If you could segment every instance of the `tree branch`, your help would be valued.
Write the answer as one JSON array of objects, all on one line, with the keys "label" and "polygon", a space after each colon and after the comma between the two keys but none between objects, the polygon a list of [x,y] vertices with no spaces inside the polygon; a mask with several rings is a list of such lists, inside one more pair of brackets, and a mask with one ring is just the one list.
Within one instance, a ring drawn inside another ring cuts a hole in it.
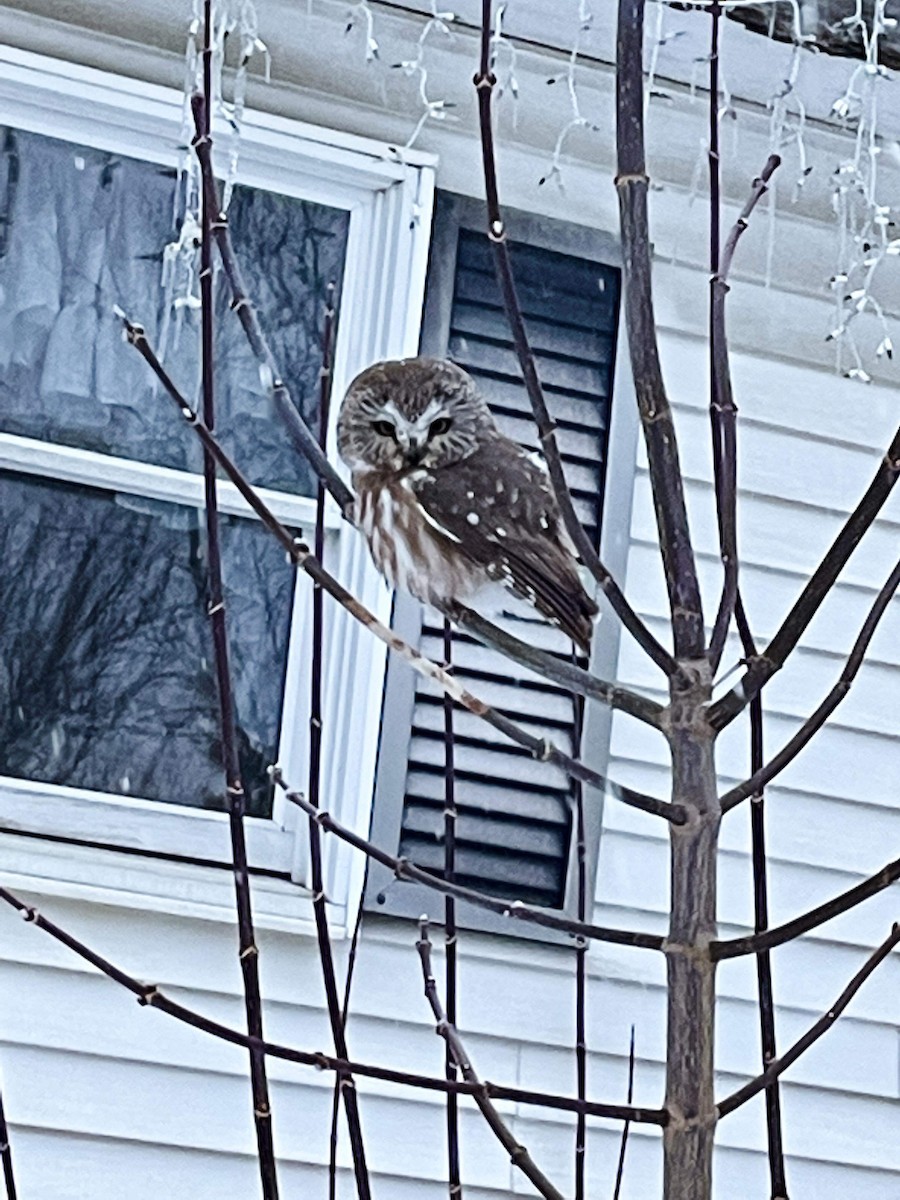
[{"label": "tree branch", "polygon": [[576,514],[566,479],[552,421],[545,400],[534,355],[529,342],[515,286],[506,231],[500,207],[492,126],[492,94],[497,81],[490,69],[491,0],[482,0],[481,49],[479,69],[474,78],[479,110],[479,122],[486,196],[488,236],[494,250],[495,266],[507,317],[550,478],[563,521],[580,557],[623,624],[652,660],[669,676],[679,674],[679,668],[673,657],[655,638],[630,605],[616,582],[599,557]]},{"label": "tree branch", "polygon": [[662,705],[621,685],[605,681],[578,667],[574,664],[524,642],[461,604],[447,607],[447,614],[457,625],[473,634],[479,641],[520,665],[530,668],[545,678],[583,697],[596,700],[657,728],[664,709]]},{"label": "tree branch", "polygon": [[[248,1032],[257,1039],[263,1039],[263,1015],[259,976],[259,952],[255,940],[244,825],[246,794],[242,781],[237,740],[235,706],[231,679],[220,544],[215,461],[208,449],[204,448],[203,466],[207,543],[208,614],[211,626],[219,703],[221,751],[233,862],[238,929],[239,952]],[[205,193],[201,198],[201,238],[200,255],[202,404],[204,423],[211,430],[215,425],[214,364],[214,308],[211,229],[213,214]],[[250,1050],[250,1075],[261,1184],[264,1200],[278,1200],[278,1186],[272,1127],[272,1117],[265,1060],[259,1050]],[[211,146],[212,62],[212,0],[205,0],[202,60],[203,93],[192,95],[191,104],[198,133],[194,145],[198,153],[209,154]]]},{"label": "tree branch", "polygon": [[856,547],[879,513],[900,475],[900,427],[891,443],[862,499],[847,520],[791,610],[763,654],[752,662],[744,676],[734,688],[709,708],[709,719],[715,730],[721,730],[744,708],[749,701],[782,666],[819,609]]},{"label": "tree branch", "polygon": [[[320,827],[311,813],[308,820],[314,917],[327,1007],[336,1055],[348,1059],[345,1024],[340,1002],[327,918],[321,850]],[[312,652],[310,690],[309,798],[313,808],[317,809],[320,801],[322,730],[322,693],[324,618],[322,589],[313,589],[312,608]],[[360,1200],[370,1200],[371,1194],[356,1086],[351,1074],[340,1076],[339,1086],[345,1110],[357,1192]],[[320,447],[324,450],[330,405],[331,361],[334,318],[334,286],[330,285],[326,302],[323,335],[323,359],[320,373],[319,428]],[[318,487],[314,545],[316,557],[321,561],[324,550],[325,528],[325,488],[321,478]]]},{"label": "tree branch", "polygon": [[281,375],[276,361],[261,326],[254,306],[247,293],[238,259],[231,240],[227,216],[222,210],[213,168],[210,145],[202,141],[195,145],[202,173],[204,202],[217,215],[211,227],[232,298],[231,306],[241,323],[252,351],[260,366],[263,378],[267,381],[275,410],[282,422],[294,447],[307,461],[313,471],[335,500],[347,520],[354,522],[355,497],[326,456],[323,448],[300,414]]},{"label": "tree branch", "polygon": [[[457,820],[454,739],[453,700],[445,693],[443,699],[444,724],[444,878],[450,883],[455,883],[456,861],[456,826]],[[445,985],[448,1019],[454,1026],[457,1021],[457,943],[456,898],[447,893],[444,903],[445,959]],[[449,1194],[450,1200],[461,1200],[462,1192],[460,1164],[458,1103],[455,1094],[448,1093],[446,1114]],[[444,619],[443,630],[444,667],[449,671],[452,666],[452,629],[449,619]],[[445,1074],[448,1079],[455,1080],[458,1074],[449,1045],[445,1049]]]},{"label": "tree branch", "polygon": [[[772,154],[758,177],[754,181],[752,191],[729,234],[720,260],[716,236],[716,257],[711,263],[710,297],[711,397],[710,412],[713,440],[713,459],[721,557],[724,571],[724,583],[708,653],[713,672],[718,669],[737,597],[739,568],[736,525],[737,461],[735,428],[737,411],[734,399],[730,367],[725,316],[725,303],[729,288],[727,280],[738,241],[747,227],[753,211],[768,188],[768,183],[781,161],[779,156]],[[711,104],[717,104],[717,99],[711,98]]]},{"label": "tree branch", "polygon": [[647,208],[648,177],[646,172],[643,125],[643,79],[642,56],[645,0],[619,0],[616,79],[617,190],[619,198],[625,291],[625,315],[634,384],[646,444],[655,511],[672,617],[675,658],[700,659],[705,651],[702,604],[687,515],[674,425],[661,371],[652,296],[650,245]]},{"label": "tree branch", "polygon": [[[768,928],[769,923],[764,792],[760,790],[751,801],[751,832],[755,931],[758,935]],[[767,1143],[772,1200],[787,1200],[786,1166],[784,1153],[779,1081],[775,1079],[767,1085],[765,1092]],[[762,1062],[764,1070],[777,1056],[777,1045],[772,968],[769,949],[762,948],[757,951],[756,958]],[[751,770],[758,770],[764,760],[764,731],[762,698],[758,695],[750,702],[750,736]],[[738,586],[735,611],[737,625],[745,655],[756,655],[756,647]]]},{"label": "tree branch", "polygon": [[711,943],[711,955],[716,962],[727,959],[771,949],[790,941],[850,910],[860,903],[888,887],[900,878],[900,858],[887,864],[872,876],[828,901],[782,925],[752,935]]},{"label": "tree branch", "polygon": [[[471,1064],[457,1029],[447,1018],[439,999],[431,963],[431,945],[428,935],[428,921],[423,918],[420,922],[420,937],[416,944],[421,963],[425,993],[437,1023],[437,1032],[445,1041],[450,1054],[465,1080],[476,1085],[481,1082]],[[489,1097],[475,1094],[475,1101],[489,1127],[509,1154],[511,1163],[520,1170],[546,1200],[563,1200],[563,1196],[535,1164],[525,1146],[517,1142]]]},{"label": "tree branch", "polygon": [[895,924],[889,936],[867,960],[829,1010],[790,1048],[761,1074],[727,1097],[717,1105],[718,1116],[722,1118],[735,1110],[761,1091],[773,1080],[778,1078],[789,1067],[832,1026],[867,979],[900,941],[900,924]]},{"label": "tree branch", "polygon": [[3,1103],[2,1094],[0,1094],[0,1159],[6,1192],[6,1200],[17,1200],[17,1191],[14,1173],[8,1126]]},{"label": "tree branch", "polygon": [[458,1095],[479,1096],[568,1112],[585,1111],[588,1115],[665,1127],[669,1117],[665,1110],[600,1103],[501,1085],[486,1081],[474,1084],[464,1080],[452,1081],[339,1058],[319,1052],[306,1051],[258,1039],[215,1021],[167,997],[156,985],[143,983],[101,956],[5,888],[0,886],[0,899],[21,914],[25,920],[45,932],[78,956],[137,997],[139,1004],[157,1009],[191,1027],[227,1042],[275,1058],[342,1074],[349,1074],[376,1079],[403,1086],[444,1093],[451,1091]]},{"label": "tree branch", "polygon": [[577,937],[646,949],[662,951],[665,939],[660,935],[609,928],[559,916],[539,908],[534,908],[520,901],[510,902],[432,874],[403,857],[392,855],[372,842],[344,826],[323,809],[316,810],[305,797],[290,788],[276,766],[272,771],[274,782],[283,789],[287,799],[309,815],[313,815],[322,828],[386,867],[398,878],[421,884],[435,891],[467,902],[510,919],[536,924]]},{"label": "tree branch", "polygon": [[815,711],[770,761],[722,796],[720,801],[723,812],[727,812],[766,785],[796,757],[816,734],[847,695],[863,663],[866,651],[879,623],[900,583],[900,561],[899,560],[879,593],[863,624],[838,681]]},{"label": "tree branch", "polygon": [[[128,341],[138,350],[182,415],[265,526],[277,539],[293,562],[389,648],[406,660],[418,673],[432,680],[458,703],[502,733],[537,759],[554,763],[572,777],[601,790],[607,782],[603,776],[565,753],[549,740],[531,734],[463,688],[454,677],[421,655],[381,622],[328,572],[300,539],[294,537],[275,516],[235,465],[181,394],[150,346],[142,327],[131,322],[121,311],[117,311],[124,324]],[[619,794],[624,803],[659,816],[676,824],[684,823],[686,815],[682,806],[624,790]]]},{"label": "tree branch", "polygon": [[[613,1200],[619,1200],[624,1174],[625,1160],[630,1129],[630,1122],[626,1121],[623,1126],[616,1175]],[[632,1023],[631,1028],[627,1093],[627,1103],[632,1103],[635,1068],[635,1027]]]}]

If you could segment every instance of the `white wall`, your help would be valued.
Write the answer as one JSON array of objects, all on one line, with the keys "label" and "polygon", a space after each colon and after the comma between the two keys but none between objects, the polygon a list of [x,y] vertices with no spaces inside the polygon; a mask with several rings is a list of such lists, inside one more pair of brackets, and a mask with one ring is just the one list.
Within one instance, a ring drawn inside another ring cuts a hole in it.
[{"label": "white wall", "polygon": [[[138,1005],[34,929],[0,912],[0,1066],[22,1200],[142,1200],[164,1194],[196,1200],[257,1195],[245,1057]],[[762,212],[741,247],[729,312],[741,430],[741,537],[745,599],[758,637],[769,637],[865,486],[898,418],[892,366],[879,364],[881,382],[866,388],[833,375],[825,342],[831,302],[823,287],[833,250],[827,173],[845,148],[835,131],[817,126],[808,135],[815,172],[800,203],[779,219],[772,287],[763,285],[767,220]],[[900,819],[897,802],[898,602],[894,602],[854,690],[819,741],[771,789],[768,810],[773,922],[779,922],[853,884],[899,853]],[[784,1107],[790,1190],[796,1200],[887,1200],[900,1194],[900,964],[894,954],[859,995],[846,1018],[785,1078]],[[658,313],[708,611],[719,587],[705,415],[705,250],[702,204],[689,205],[689,190],[705,113],[678,89],[652,116],[653,167],[664,188],[653,193]],[[461,945],[461,1024],[478,1071],[496,1081],[563,1090],[574,1087],[572,961],[568,952],[518,940],[467,935]],[[259,0],[262,34],[273,48],[275,85],[253,87],[252,102],[309,120],[395,141],[411,129],[410,86],[388,67],[364,67],[359,46],[342,35],[345,5],[315,0],[313,8]],[[121,965],[214,1016],[240,1026],[242,1015],[234,929],[226,924],[56,895],[38,876],[18,882],[51,915]],[[24,0],[0,7],[0,32],[16,44],[178,85],[184,3]],[[501,114],[503,194],[516,207],[615,228],[609,138],[573,137],[564,193],[536,186],[566,113],[564,93],[542,82],[561,62],[522,53],[518,126]],[[661,1103],[664,1020],[663,965],[646,952],[596,945],[590,954],[590,1092],[593,1097],[623,1102],[630,1025],[637,1028],[637,1103]],[[349,1036],[353,1056],[440,1074],[444,1058],[423,998],[411,924],[369,918],[365,924]],[[894,561],[900,508],[892,499],[782,676],[768,688],[767,745],[777,747],[834,682],[864,613]],[[779,1042],[785,1046],[825,1010],[897,916],[895,889],[774,955]],[[362,1109],[375,1195],[386,1200],[445,1195],[443,1117],[439,1099],[364,1082]],[[609,802],[605,808],[595,919],[637,928],[664,929],[668,867],[664,830],[649,818]],[[273,1062],[270,1068],[283,1197],[313,1198],[325,1194],[330,1080],[313,1071]],[[329,1048],[315,948],[308,934],[262,929],[262,972],[269,1036],[306,1048]],[[436,38],[431,61],[435,94],[459,94],[458,124],[427,126],[421,145],[440,153],[439,186],[479,192],[469,83],[475,41],[464,32],[450,45]],[[742,960],[721,967],[718,1051],[723,1095],[759,1066],[752,963]],[[762,1098],[721,1125],[715,1194],[722,1200],[767,1197]],[[638,457],[627,588],[637,608],[663,637],[665,606],[643,458]],[[724,820],[720,912],[726,934],[752,923],[748,814],[741,808]],[[477,1117],[464,1105],[463,1164],[471,1200],[529,1192]],[[611,775],[662,795],[667,790],[662,746],[646,729],[615,719]],[[548,1173],[571,1191],[572,1122],[524,1111],[510,1112],[516,1132]],[[727,210],[732,214],[767,154],[767,114],[748,103],[725,164]],[[654,1134],[634,1129],[624,1196],[647,1200],[659,1193],[660,1149]],[[611,1195],[619,1130],[596,1123],[589,1145],[590,1196]],[[405,55],[422,25],[377,9],[384,64]],[[722,740],[719,764],[724,781],[746,773],[745,727],[739,722]],[[599,66],[583,78],[585,107],[609,117],[611,73]],[[653,689],[660,680],[624,637],[619,674],[627,683]],[[342,1195],[353,1193],[346,1146],[342,1147]]]}]

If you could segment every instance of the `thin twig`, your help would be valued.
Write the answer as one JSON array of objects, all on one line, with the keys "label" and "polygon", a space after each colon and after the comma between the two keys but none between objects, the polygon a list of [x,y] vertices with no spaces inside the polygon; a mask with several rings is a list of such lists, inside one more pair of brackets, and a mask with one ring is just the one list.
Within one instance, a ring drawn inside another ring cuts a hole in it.
[{"label": "thin twig", "polygon": [[634,384],[645,439],[657,525],[670,605],[676,659],[700,659],[705,652],[702,602],[690,534],[674,424],[662,374],[653,306],[647,200],[649,181],[646,170],[643,125],[643,33],[645,0],[619,0],[616,72],[616,98],[617,190],[619,199],[625,293],[625,313]]},{"label": "thin twig", "polygon": [[[630,1128],[630,1121],[625,1121],[623,1126],[614,1191],[612,1200],[619,1200],[624,1174],[625,1159]],[[631,1105],[633,1098],[633,1091],[635,1068],[635,1026],[632,1024],[630,1039],[627,1102]]]},{"label": "thin twig", "polygon": [[479,123],[486,197],[488,237],[494,249],[495,265],[507,317],[550,478],[565,526],[581,558],[622,623],[653,661],[669,676],[679,674],[679,668],[673,657],[655,638],[628,602],[616,581],[602,562],[577,516],[568,487],[555,434],[555,426],[548,411],[533,352],[530,346],[515,286],[505,225],[500,207],[492,125],[492,95],[497,81],[490,69],[491,23],[491,0],[482,0],[481,49],[479,69],[474,78],[479,110]]},{"label": "thin twig", "polygon": [[272,768],[273,780],[285,793],[286,798],[309,815],[313,813],[322,829],[331,833],[392,871],[396,878],[418,883],[445,895],[449,895],[512,920],[521,920],[579,937],[638,948],[663,951],[665,941],[661,935],[608,928],[559,916],[539,908],[533,908],[520,901],[508,901],[445,879],[417,866],[406,858],[393,855],[343,825],[324,810],[315,811],[305,797],[289,788],[278,768]]},{"label": "thin twig", "polygon": [[17,1192],[13,1166],[11,1146],[2,1093],[0,1093],[0,1157],[6,1193],[6,1200],[17,1200]]},{"label": "thin twig", "polygon": [[[736,408],[731,377],[725,316],[725,303],[729,288],[727,281],[737,244],[749,224],[749,218],[768,188],[768,183],[781,161],[778,155],[771,154],[759,176],[754,180],[751,193],[730,232],[720,259],[718,241],[718,145],[716,141],[716,185],[714,251],[711,245],[710,312],[711,399],[710,413],[713,436],[713,456],[721,556],[724,570],[723,588],[710,642],[708,656],[714,673],[719,666],[737,596],[739,568],[736,525],[737,468],[736,461]],[[712,127],[718,135],[718,94],[710,98]],[[720,9],[715,5],[711,11],[714,26],[717,30]],[[718,68],[717,48],[713,58]]]},{"label": "thin twig", "polygon": [[[277,539],[292,560],[375,636],[404,659],[420,674],[432,680],[457,702],[541,761],[553,762],[572,777],[599,789],[605,788],[606,782],[603,776],[565,753],[549,740],[528,733],[517,724],[470,693],[436,664],[422,656],[380,621],[329,573],[301,540],[294,538],[263,501],[184,398],[152,350],[143,329],[117,310],[123,322],[128,340],[142,356],[184,418],[265,526]],[[675,824],[683,824],[687,818],[682,806],[624,790],[615,793],[626,804],[661,817]]]},{"label": "thin twig", "polygon": [[659,727],[663,706],[657,702],[620,685],[603,680],[569,662],[535,646],[531,646],[488,621],[479,614],[461,605],[455,604],[447,608],[448,615],[459,626],[468,631],[484,644],[502,654],[510,660],[530,668],[545,678],[580,696],[597,700],[655,727]]},{"label": "thin twig", "polygon": [[[443,699],[444,717],[444,785],[444,878],[451,883],[455,882],[456,860],[456,832],[457,816],[455,786],[453,702],[445,692]],[[444,905],[445,951],[445,986],[448,1018],[454,1026],[457,1021],[457,944],[456,899],[450,894],[446,894]],[[462,1195],[460,1163],[458,1102],[455,1094],[447,1093],[447,1110],[448,1179],[450,1200],[458,1200]],[[452,628],[449,620],[445,618],[443,628],[444,667],[449,671],[452,666]],[[445,1072],[448,1079],[453,1080],[459,1075],[448,1044],[445,1048]]]},{"label": "thin twig", "polygon": [[[577,1095],[583,1100],[587,1094],[587,963],[588,942],[583,938],[576,943],[575,960],[576,987],[575,992],[575,1058]],[[577,917],[579,921],[585,922],[587,910],[587,859],[583,793],[580,785],[576,782],[573,789],[576,827]],[[585,1200],[587,1124],[584,1114],[579,1114],[576,1123],[575,1150],[575,1200]],[[575,700],[574,745],[581,749],[584,724],[584,704],[578,696]]]},{"label": "thin twig", "polygon": [[847,695],[863,663],[867,648],[900,583],[900,561],[898,561],[879,593],[862,626],[837,682],[814,712],[771,760],[753,772],[749,778],[731,789],[721,797],[722,811],[727,812],[766,785],[797,757]]},{"label": "thin twig", "polygon": [[[335,967],[328,926],[321,848],[320,827],[311,813],[308,820],[314,917],[328,1013],[336,1055],[344,1059],[348,1058],[344,1020],[340,1005]],[[312,608],[312,650],[310,696],[309,802],[317,810],[320,802],[322,731],[322,683],[324,663],[324,618],[322,589],[314,586]],[[360,1200],[370,1200],[371,1192],[362,1133],[356,1085],[351,1075],[342,1075],[339,1084],[346,1116],[357,1191]],[[320,427],[319,437],[322,448],[327,436],[330,401],[331,359],[334,318],[334,286],[330,285],[326,299],[319,401]],[[318,488],[314,546],[316,557],[321,561],[324,551],[325,525],[325,488],[321,479]]]},{"label": "thin twig", "polygon": [[[764,789],[760,789],[753,797],[751,803],[751,834],[754,904],[754,929],[758,935],[768,928],[769,921]],[[766,1086],[765,1095],[768,1158],[772,1200],[788,1200],[779,1083],[775,1078]],[[756,954],[757,980],[762,1065],[764,1070],[777,1056],[777,1043],[772,965],[770,951],[761,947]],[[762,696],[757,694],[750,703],[750,735],[751,771],[759,770],[764,760],[764,732]],[[745,655],[752,657],[756,654],[756,645],[738,586],[736,597],[735,616]]]},{"label": "thin twig", "polygon": [[[456,1027],[449,1021],[440,1001],[431,965],[431,945],[428,934],[428,920],[423,918],[420,922],[420,937],[416,944],[421,963],[425,993],[437,1023],[437,1033],[443,1038],[454,1061],[465,1081],[475,1084],[480,1084],[479,1077],[472,1066]],[[509,1154],[511,1163],[520,1170],[546,1200],[563,1200],[562,1194],[540,1170],[533,1161],[526,1147],[518,1142],[489,1098],[476,1094],[475,1101],[491,1130]]]},{"label": "thin twig", "polygon": [[[255,942],[244,824],[246,793],[242,781],[237,740],[235,706],[231,678],[222,573],[215,461],[208,449],[204,448],[204,488],[207,538],[208,608],[213,641],[220,714],[220,733],[234,873],[240,960],[248,1031],[256,1039],[263,1039],[263,1018],[259,974],[259,952]],[[214,214],[204,194],[201,198],[200,290],[201,298],[202,405],[204,423],[211,431],[215,426],[214,361],[214,307],[211,228]],[[279,1200],[268,1083],[264,1056],[257,1050],[250,1051],[250,1075],[261,1184],[264,1200]],[[191,101],[198,133],[194,145],[198,153],[210,154],[211,144],[212,74],[212,0],[204,0],[204,42],[202,54],[203,94],[193,94]]]},{"label": "thin twig", "polygon": [[714,729],[721,730],[744,708],[749,701],[784,664],[822,604],[856,547],[875,520],[900,476],[900,427],[892,441],[862,499],[846,521],[798,599],[767,647],[765,652],[750,663],[747,672],[734,688],[709,708],[708,718]]},{"label": "thin twig", "polygon": [[716,1105],[719,1118],[731,1113],[765,1088],[770,1081],[777,1078],[789,1067],[832,1026],[867,979],[900,941],[900,924],[894,924],[891,933],[867,960],[828,1011],[800,1038],[762,1073]]},{"label": "thin twig", "polygon": [[713,461],[721,556],[724,573],[723,589],[710,641],[708,655],[713,672],[718,668],[738,594],[739,567],[736,525],[737,468],[736,431],[736,408],[731,377],[724,304],[730,287],[727,280],[736,247],[754,209],[767,190],[769,180],[781,161],[778,155],[771,155],[753,186],[751,193],[729,234],[720,261],[717,254],[710,281],[710,340],[712,393],[710,411],[713,445]]},{"label": "thin twig", "polygon": [[[349,1018],[350,999],[361,932],[365,883],[360,894],[349,948],[341,1012],[342,1022],[345,1029]],[[337,1164],[338,1130],[341,1090],[341,1075],[336,1075],[333,1094],[329,1143],[329,1200],[337,1200]]]},{"label": "thin twig", "polygon": [[252,351],[260,366],[261,373],[268,385],[276,413],[282,422],[294,447],[307,461],[313,471],[332,496],[347,519],[352,521],[355,504],[354,495],[328,460],[318,440],[300,414],[280,373],[277,362],[260,324],[256,310],[246,290],[240,265],[231,240],[227,217],[221,206],[209,145],[203,142],[197,146],[205,203],[216,215],[212,230],[231,295],[231,306],[241,323]]},{"label": "thin twig", "polygon": [[708,166],[710,195],[709,206],[709,353],[710,393],[709,404],[713,449],[714,486],[721,558],[724,572],[723,590],[707,653],[713,675],[715,675],[726,639],[737,591],[738,571],[735,510],[736,490],[736,454],[727,454],[722,431],[726,411],[733,420],[734,408],[727,351],[725,344],[724,305],[721,321],[717,320],[716,281],[720,267],[721,233],[721,179],[719,107],[719,42],[721,9],[715,0],[710,8],[711,24],[711,42],[709,60],[709,129]]},{"label": "thin twig", "polygon": [[344,1075],[349,1074],[376,1079],[402,1086],[443,1093],[451,1090],[460,1095],[479,1096],[568,1112],[585,1111],[592,1116],[663,1126],[669,1121],[667,1111],[593,1102],[581,1102],[574,1098],[501,1085],[486,1081],[475,1084],[462,1080],[453,1081],[340,1058],[319,1052],[306,1051],[258,1039],[215,1021],[169,998],[154,984],[143,983],[101,956],[5,888],[0,886],[0,899],[37,927],[137,997],[140,1004],[159,1010],[187,1025],[227,1042],[271,1057]]},{"label": "thin twig", "polygon": [[769,950],[792,940],[848,911],[891,885],[900,878],[900,858],[887,864],[870,877],[828,901],[782,925],[751,935],[711,943],[710,952],[714,960],[718,961],[764,950]]}]

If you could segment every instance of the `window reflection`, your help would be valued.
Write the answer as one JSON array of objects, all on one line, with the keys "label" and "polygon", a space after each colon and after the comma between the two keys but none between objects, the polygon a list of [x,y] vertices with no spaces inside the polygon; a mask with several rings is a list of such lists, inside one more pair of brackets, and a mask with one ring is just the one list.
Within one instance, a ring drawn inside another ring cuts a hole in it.
[{"label": "window reflection", "polygon": [[[224,808],[217,696],[206,600],[205,540],[202,510],[0,471],[0,774],[214,809]],[[222,550],[241,762],[251,814],[270,815],[271,797],[266,768],[276,757],[292,590],[292,571],[276,544],[254,520],[222,517]]]},{"label": "window reflection", "polygon": [[[0,130],[0,430],[191,471],[202,470],[201,453],[154,391],[147,365],[122,340],[115,304],[144,326],[153,345],[165,348],[166,366],[187,397],[195,396],[198,379],[198,313],[184,305],[172,316],[161,287],[163,250],[174,238],[176,179],[171,169],[21,131]],[[328,282],[341,283],[349,220],[348,212],[254,189],[237,187],[228,213],[247,284],[286,382],[307,421],[316,423],[323,304]],[[268,397],[237,317],[229,311],[225,280],[217,279],[217,422],[225,445],[254,483],[307,495],[314,495],[314,481],[304,462],[290,449],[270,410]]]}]

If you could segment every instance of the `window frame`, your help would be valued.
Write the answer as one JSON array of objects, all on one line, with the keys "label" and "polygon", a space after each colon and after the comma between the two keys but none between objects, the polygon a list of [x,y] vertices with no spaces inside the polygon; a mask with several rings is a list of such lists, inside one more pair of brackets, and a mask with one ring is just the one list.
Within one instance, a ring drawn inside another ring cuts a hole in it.
[{"label": "window frame", "polygon": [[[639,424],[625,329],[620,309],[616,340],[600,531],[600,557],[621,586],[625,585],[638,445]],[[420,353],[442,358],[447,352],[460,230],[485,232],[484,201],[440,190],[437,194]],[[504,221],[509,239],[621,268],[622,259],[618,239],[605,231],[518,210],[505,210]],[[437,924],[443,921],[443,899],[425,886],[405,882],[397,886],[386,868],[371,864],[364,900],[367,910],[413,919],[426,912]],[[379,760],[373,814],[373,841],[395,854],[399,845],[403,815],[407,757],[397,754]],[[460,926],[547,942],[569,944],[567,935],[524,922],[511,923],[502,916],[459,901],[457,915]],[[603,775],[608,771],[613,711],[595,700],[585,702],[583,742],[585,763]],[[596,593],[601,616],[592,648],[590,667],[601,678],[616,678],[622,627],[602,592]],[[604,800],[598,789],[584,787],[588,917],[595,898]],[[407,732],[411,726],[416,686],[414,673],[389,663],[385,688],[384,711]],[[399,635],[417,645],[421,636],[423,607],[409,596],[396,595],[392,622]],[[563,908],[553,911],[569,917],[577,916],[576,851],[574,825],[566,869],[566,888]]]},{"label": "window frame", "polygon": [[[434,191],[434,158],[258,111],[245,112],[236,182],[346,210],[350,216],[334,367],[334,396],[339,396],[356,373],[375,359],[413,355],[418,345]],[[130,904],[203,904],[203,865],[228,866],[231,852],[225,813],[2,776],[0,780],[0,839],[4,840],[6,875],[52,879],[54,891],[95,893]],[[178,166],[184,155],[184,97],[176,90],[9,47],[0,47],[0,124],[166,166]],[[326,636],[337,676],[326,673],[326,713],[322,801],[344,823],[361,833],[368,832],[386,650],[344,613],[329,609]],[[0,434],[0,467],[203,508],[202,476],[11,434]],[[288,779],[302,789],[306,779],[308,663],[302,631],[309,628],[312,587],[299,572],[293,599],[278,757]],[[306,824],[278,793],[271,818],[246,818],[249,864],[258,875],[306,884]],[[390,597],[357,536],[327,502],[328,558],[343,582],[383,619],[389,614]],[[335,929],[340,931],[361,887],[363,867],[349,847],[327,838],[324,864]],[[315,499],[260,489],[275,514],[294,525],[310,526],[315,518]],[[257,520],[231,483],[219,480],[217,489],[222,512]],[[285,888],[282,905],[274,901],[273,914],[307,921],[308,898],[298,905],[296,886]],[[74,843],[64,871],[41,863],[48,841]],[[229,146],[226,126],[217,121],[223,153],[216,159],[224,174]],[[337,405],[332,405],[328,449],[335,455]],[[346,746],[359,746],[351,777],[346,774]],[[179,869],[160,868],[160,858],[179,864]],[[120,882],[127,853],[127,887]]]}]

